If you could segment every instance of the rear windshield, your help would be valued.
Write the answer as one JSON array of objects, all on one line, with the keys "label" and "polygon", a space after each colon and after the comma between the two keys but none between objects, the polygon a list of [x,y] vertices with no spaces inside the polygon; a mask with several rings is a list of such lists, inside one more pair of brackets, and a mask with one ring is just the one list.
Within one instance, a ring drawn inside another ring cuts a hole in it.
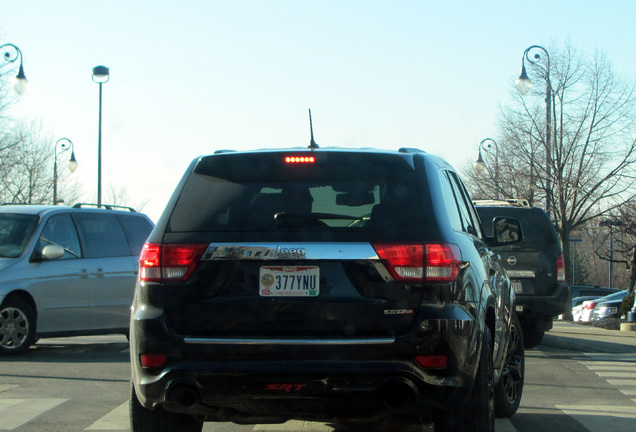
[{"label": "rear windshield", "polygon": [[14,258],[20,256],[23,252],[34,232],[37,226],[39,220],[38,216],[32,215],[0,213],[0,258]]},{"label": "rear windshield", "polygon": [[499,250],[522,251],[539,251],[544,250],[559,244],[559,239],[552,225],[544,212],[526,208],[514,208],[476,207],[481,220],[485,234],[489,237],[493,237],[493,219],[498,216],[516,218],[521,224],[523,239],[522,243],[514,243],[507,245],[495,247]]},{"label": "rear windshield", "polygon": [[321,152],[298,154],[315,157],[313,162],[285,162],[285,158],[295,155],[289,152],[217,155],[203,158],[185,184],[169,222],[169,231],[176,232],[319,231],[323,232],[352,231],[359,232],[381,230],[406,231],[415,230],[421,221],[421,208],[415,172],[411,164],[399,155]]}]

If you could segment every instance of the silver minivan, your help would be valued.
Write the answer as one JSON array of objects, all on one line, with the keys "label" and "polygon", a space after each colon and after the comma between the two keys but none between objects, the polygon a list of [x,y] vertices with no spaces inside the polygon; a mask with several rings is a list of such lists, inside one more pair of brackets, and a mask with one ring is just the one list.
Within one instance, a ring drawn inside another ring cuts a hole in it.
[{"label": "silver minivan", "polygon": [[127,208],[112,206],[97,208],[79,204],[73,207],[21,205],[0,205],[0,354],[19,354],[25,352],[39,338],[65,336],[128,333],[130,309],[138,270],[139,253],[154,224],[147,216]]}]

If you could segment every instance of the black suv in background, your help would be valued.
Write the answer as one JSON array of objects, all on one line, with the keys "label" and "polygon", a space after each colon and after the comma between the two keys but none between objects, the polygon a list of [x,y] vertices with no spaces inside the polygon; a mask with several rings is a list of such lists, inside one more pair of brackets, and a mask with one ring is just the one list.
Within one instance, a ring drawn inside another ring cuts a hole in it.
[{"label": "black suv in background", "polygon": [[[132,368],[131,431],[201,431],[203,422],[280,423],[293,419],[343,424],[392,422],[409,423],[435,422],[436,431],[494,431],[494,416],[512,416],[519,406],[524,379],[524,353],[520,325],[514,313],[514,293],[499,260],[488,245],[519,241],[485,237],[472,201],[456,172],[442,159],[415,149],[394,151],[329,149],[292,149],[217,153],[192,161],[142,251],[140,277],[133,303],[131,319],[131,359]],[[519,229],[518,223],[507,217],[493,222]]]},{"label": "black suv in background", "polygon": [[569,289],[565,281],[565,264],[560,240],[553,225],[543,209],[530,206],[526,200],[500,200],[494,201],[476,200],[475,204],[487,236],[493,236],[493,221],[502,217],[512,217],[520,222],[523,241],[494,247],[492,249],[502,257],[502,261],[516,294],[516,310],[523,328],[525,347],[532,348],[540,344],[545,331],[552,329],[554,317],[562,314],[571,303]]}]

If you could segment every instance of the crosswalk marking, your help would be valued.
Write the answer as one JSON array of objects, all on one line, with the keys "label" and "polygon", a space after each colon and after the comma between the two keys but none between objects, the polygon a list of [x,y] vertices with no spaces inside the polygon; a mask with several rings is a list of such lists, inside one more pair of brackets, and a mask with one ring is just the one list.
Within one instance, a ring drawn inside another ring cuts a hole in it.
[{"label": "crosswalk marking", "polygon": [[47,411],[69,400],[61,398],[31,398],[27,399],[0,399],[0,430],[12,430],[28,422]]},{"label": "crosswalk marking", "polygon": [[129,418],[129,403],[125,401],[125,403],[116,408],[93,424],[84,430],[124,430],[129,430],[130,425]]},{"label": "crosswalk marking", "polygon": [[[634,367],[635,363],[632,361],[619,361],[617,356],[617,361],[610,361],[604,360],[598,361],[588,360],[579,362],[600,377],[604,379],[610,384],[615,387],[624,394],[629,397],[636,396],[636,372],[634,372]],[[636,402],[636,398],[632,398],[632,402]]]},{"label": "crosswalk marking", "polygon": [[596,373],[599,377],[610,378],[610,377],[617,378],[632,378],[636,379],[636,373],[632,372],[620,372],[612,371],[602,372],[596,371]]}]

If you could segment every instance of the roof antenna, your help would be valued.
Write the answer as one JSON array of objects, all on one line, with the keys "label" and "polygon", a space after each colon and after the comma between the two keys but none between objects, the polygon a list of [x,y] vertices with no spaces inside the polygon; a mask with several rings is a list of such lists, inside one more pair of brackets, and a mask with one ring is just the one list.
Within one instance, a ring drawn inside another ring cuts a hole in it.
[{"label": "roof antenna", "polygon": [[312,120],[311,113],[311,109],[309,109],[310,130],[311,134],[311,139],[310,144],[308,148],[313,150],[319,148],[319,147],[315,141],[314,139],[313,130]]}]

